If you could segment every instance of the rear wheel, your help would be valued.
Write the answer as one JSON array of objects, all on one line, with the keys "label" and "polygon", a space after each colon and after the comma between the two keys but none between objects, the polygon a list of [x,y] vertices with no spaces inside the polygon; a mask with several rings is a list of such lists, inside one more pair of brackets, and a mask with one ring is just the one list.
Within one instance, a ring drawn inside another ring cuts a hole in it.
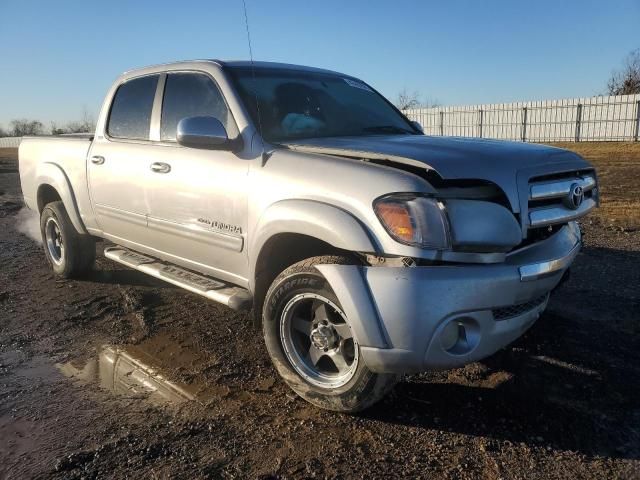
[{"label": "rear wheel", "polygon": [[326,409],[345,412],[355,412],[366,408],[381,399],[393,386],[397,380],[396,375],[372,373],[365,365],[360,355],[360,349],[348,319],[334,293],[315,265],[326,263],[349,264],[349,258],[334,256],[312,257],[289,267],[275,279],[266,295],[263,311],[263,330],[268,351],[276,368],[287,384],[300,396],[311,403]]},{"label": "rear wheel", "polygon": [[56,275],[67,278],[81,275],[92,269],[96,257],[95,240],[89,235],[78,233],[72,223],[61,201],[56,201],[46,205],[42,211],[40,225],[45,255]]}]

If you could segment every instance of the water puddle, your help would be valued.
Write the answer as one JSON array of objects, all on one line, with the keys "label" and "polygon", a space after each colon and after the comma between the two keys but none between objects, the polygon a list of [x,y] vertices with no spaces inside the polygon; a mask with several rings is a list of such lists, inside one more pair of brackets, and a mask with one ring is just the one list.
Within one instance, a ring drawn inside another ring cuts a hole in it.
[{"label": "water puddle", "polygon": [[[75,361],[55,365],[64,376],[85,383],[97,384],[104,389],[118,395],[144,399],[157,404],[177,404],[189,401],[195,401],[205,405],[217,396],[224,396],[229,393],[227,387],[211,386],[198,382],[183,383],[169,380],[160,365],[167,362],[167,358],[160,358],[169,346],[157,339],[147,344],[118,346],[106,345],[99,349],[97,356],[83,363]],[[179,355],[170,357],[175,361],[184,360],[185,356],[193,361],[197,356],[181,347]],[[158,350],[158,344],[164,345],[164,350]],[[175,350],[175,346],[170,347]]]}]

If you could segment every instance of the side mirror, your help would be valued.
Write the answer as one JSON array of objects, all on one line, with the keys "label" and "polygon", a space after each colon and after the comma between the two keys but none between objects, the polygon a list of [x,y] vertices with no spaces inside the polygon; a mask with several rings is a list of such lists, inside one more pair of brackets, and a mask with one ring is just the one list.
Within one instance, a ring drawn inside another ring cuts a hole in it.
[{"label": "side mirror", "polygon": [[205,149],[218,149],[222,150],[231,148],[231,142],[223,125],[218,119],[212,116],[196,116],[184,118],[178,122],[176,139],[179,144],[186,147]]},{"label": "side mirror", "polygon": [[419,122],[415,121],[411,121],[411,124],[423,134],[424,134],[424,130],[422,125]]}]

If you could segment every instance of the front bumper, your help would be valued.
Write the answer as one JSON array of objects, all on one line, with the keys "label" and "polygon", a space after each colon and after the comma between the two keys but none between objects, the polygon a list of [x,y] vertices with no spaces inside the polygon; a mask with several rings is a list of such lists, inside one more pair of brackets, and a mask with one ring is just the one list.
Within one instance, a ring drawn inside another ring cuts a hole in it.
[{"label": "front bumper", "polygon": [[497,264],[458,264],[449,266],[405,267],[367,267],[336,265],[321,265],[317,267],[331,285],[351,323],[365,363],[372,371],[403,373],[422,370],[454,368],[484,358],[517,339],[534,323],[546,307],[549,293],[559,282],[579,251],[581,244],[579,226],[572,221],[549,238],[508,255],[505,262]]}]

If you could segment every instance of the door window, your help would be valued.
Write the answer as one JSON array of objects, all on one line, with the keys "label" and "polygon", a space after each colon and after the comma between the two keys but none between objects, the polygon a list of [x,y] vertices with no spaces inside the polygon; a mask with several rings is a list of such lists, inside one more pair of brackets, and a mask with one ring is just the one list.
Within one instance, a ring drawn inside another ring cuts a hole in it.
[{"label": "door window", "polygon": [[114,97],[111,108],[107,129],[108,135],[115,138],[149,140],[150,123],[158,79],[158,75],[150,75],[143,77],[135,78],[124,83],[119,87]]},{"label": "door window", "polygon": [[207,75],[196,73],[172,73],[167,76],[162,109],[161,124],[161,141],[176,141],[177,124],[184,118],[195,116],[212,116],[219,119],[231,137],[237,131],[223,97],[217,86]]}]

